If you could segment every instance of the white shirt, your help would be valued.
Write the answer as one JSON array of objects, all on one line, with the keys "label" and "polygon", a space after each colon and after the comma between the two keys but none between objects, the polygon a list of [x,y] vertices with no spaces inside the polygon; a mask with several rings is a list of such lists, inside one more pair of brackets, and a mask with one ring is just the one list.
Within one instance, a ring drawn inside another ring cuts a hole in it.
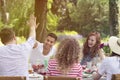
[{"label": "white shirt", "polygon": [[31,54],[30,59],[31,64],[41,64],[39,65],[44,64],[42,65],[49,64],[44,62],[48,62],[48,61],[51,57],[52,56],[55,54],[56,50],[57,49],[53,46],[48,54],[49,55],[44,55],[43,52],[43,43],[38,42],[38,46],[32,50]]},{"label": "white shirt", "polygon": [[15,45],[17,44],[11,44],[3,46],[0,46],[0,76],[26,76],[28,79],[28,55],[29,55],[32,48],[34,46],[35,40],[34,38],[29,38],[26,43]]},{"label": "white shirt", "polygon": [[114,56],[112,57],[108,57],[104,59],[98,71],[100,75],[103,75],[105,72],[107,77],[106,80],[111,80],[112,74],[120,74],[120,57]]}]

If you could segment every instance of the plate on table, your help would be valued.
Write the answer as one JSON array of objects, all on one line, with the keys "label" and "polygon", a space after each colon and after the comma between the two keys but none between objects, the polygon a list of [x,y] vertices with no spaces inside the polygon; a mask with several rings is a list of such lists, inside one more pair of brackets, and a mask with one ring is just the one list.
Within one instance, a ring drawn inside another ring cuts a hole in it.
[{"label": "plate on table", "polygon": [[43,80],[43,75],[42,75],[35,73],[33,74],[29,74],[29,80]]}]

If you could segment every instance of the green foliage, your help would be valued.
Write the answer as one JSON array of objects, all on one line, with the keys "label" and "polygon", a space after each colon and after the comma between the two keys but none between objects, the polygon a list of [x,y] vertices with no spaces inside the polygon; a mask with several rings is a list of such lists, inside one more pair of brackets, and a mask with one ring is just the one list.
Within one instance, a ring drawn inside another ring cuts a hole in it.
[{"label": "green foliage", "polygon": [[60,17],[56,15],[55,15],[51,12],[51,8],[53,1],[54,0],[48,0],[47,6],[48,10],[47,15],[47,21],[46,26],[48,31],[56,31],[57,29],[58,22],[60,19]]},{"label": "green foliage", "polygon": [[[101,32],[103,36],[105,36],[109,34],[108,19],[108,0],[48,0],[47,7],[48,8],[47,13],[47,17],[46,26],[48,31],[62,31],[64,30],[73,31],[73,30],[80,34],[84,35],[85,37],[90,31],[95,30],[96,30]],[[6,0],[7,2],[7,11],[9,12],[10,16],[9,22],[8,25],[9,27],[13,27],[16,32],[17,36],[23,36],[23,34],[26,38],[28,36],[28,32],[29,32],[28,28],[26,24],[26,22],[30,14],[34,12],[34,0],[12,0],[12,3],[11,0]],[[52,13],[52,8],[57,9],[58,14],[56,14]],[[0,29],[2,25],[3,26],[2,22],[0,22]]]},{"label": "green foliage", "polygon": [[54,33],[58,35],[56,36],[63,35],[68,35],[72,36],[77,35],[79,34],[75,31],[69,31],[65,30],[62,32],[56,32]]},{"label": "green foliage", "polygon": [[[103,49],[105,53],[105,55],[109,56],[111,53],[111,49],[110,51],[109,45],[104,45]],[[102,43],[107,44],[110,37],[111,36],[107,36],[107,37],[102,39]]]},{"label": "green foliage", "polygon": [[109,46],[104,46],[103,49],[105,53],[105,55],[109,56],[111,54],[111,50],[110,50]]},{"label": "green foliage", "polygon": [[111,36],[108,36],[101,39],[103,40],[101,42],[105,43],[103,42],[108,42],[108,41],[110,37]]},{"label": "green foliage", "polygon": [[54,32],[58,37],[58,41],[57,39],[58,42],[68,37],[73,37],[77,39],[79,41],[80,45],[81,45],[83,41],[82,40],[82,36],[80,35],[75,31],[68,31],[64,30],[63,32],[57,32],[59,31],[55,32]]},{"label": "green foliage", "polygon": [[12,3],[11,0],[7,0],[7,11],[8,11],[10,16],[9,19],[8,27],[13,27],[15,31],[17,36],[23,36],[23,34],[26,38],[28,35],[28,28],[26,27],[27,25],[26,24],[27,18],[28,20],[29,15],[33,13],[34,7],[33,8],[34,4],[34,0],[12,0]]},{"label": "green foliage", "polygon": [[57,16],[52,14],[50,10],[47,15],[47,29],[50,31],[56,31],[59,19],[61,19]]},{"label": "green foliage", "polygon": [[51,5],[53,2],[53,0],[48,0],[47,7],[49,9],[51,9]]},{"label": "green foliage", "polygon": [[[78,0],[77,7],[72,8],[69,10],[73,13],[70,14],[71,18],[72,21],[78,23],[78,26],[75,26],[79,28],[76,28],[79,33],[86,35],[90,32],[94,30],[94,31],[98,31],[103,32],[104,29],[107,28],[108,28],[108,4],[107,0],[105,3],[103,0]],[[107,33],[108,35],[108,30]]]},{"label": "green foliage", "polygon": [[4,24],[0,21],[0,30],[2,28]]},{"label": "green foliage", "polygon": [[21,36],[22,37],[17,37],[17,43],[20,44],[25,42],[26,41],[25,37]]},{"label": "green foliage", "polygon": [[[109,9],[108,0],[77,0],[77,4],[74,4],[71,0],[67,0],[69,1],[63,2],[67,5],[65,6],[64,4],[64,7],[60,10],[66,10],[62,12],[61,18],[58,24],[58,28],[57,29],[61,31],[64,30],[72,30],[70,31],[74,30],[78,32],[78,33],[83,35],[86,36],[89,32],[94,31],[98,31],[104,34],[105,36],[109,34],[109,25],[108,27],[109,11],[108,13]],[[55,5],[53,6],[58,8],[57,9],[57,11],[60,5],[59,6]],[[62,1],[61,2],[61,6],[63,6]]]}]

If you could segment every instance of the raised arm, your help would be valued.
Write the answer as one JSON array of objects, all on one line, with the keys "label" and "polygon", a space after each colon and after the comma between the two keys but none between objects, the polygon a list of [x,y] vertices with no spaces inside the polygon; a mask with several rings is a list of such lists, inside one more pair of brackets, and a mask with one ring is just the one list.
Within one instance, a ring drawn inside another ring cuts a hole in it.
[{"label": "raised arm", "polygon": [[105,53],[103,49],[100,49],[100,54],[99,55],[102,61],[105,57]]},{"label": "raised arm", "polygon": [[27,23],[30,28],[29,38],[30,37],[36,38],[36,30],[37,26],[36,21],[36,17],[32,14],[29,19]]}]

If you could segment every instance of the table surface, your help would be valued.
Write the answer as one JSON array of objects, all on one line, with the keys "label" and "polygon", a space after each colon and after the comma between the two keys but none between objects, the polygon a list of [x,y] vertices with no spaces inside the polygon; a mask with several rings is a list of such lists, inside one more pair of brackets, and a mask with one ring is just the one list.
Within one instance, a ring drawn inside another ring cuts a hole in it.
[{"label": "table surface", "polygon": [[[83,80],[93,80],[93,74],[88,74],[83,72]],[[103,78],[102,76],[100,80],[106,80],[106,77],[104,75]]]},{"label": "table surface", "polygon": [[[93,80],[93,78],[89,78],[91,77],[87,78],[83,78],[83,80]],[[104,77],[99,80],[106,80]]]}]

